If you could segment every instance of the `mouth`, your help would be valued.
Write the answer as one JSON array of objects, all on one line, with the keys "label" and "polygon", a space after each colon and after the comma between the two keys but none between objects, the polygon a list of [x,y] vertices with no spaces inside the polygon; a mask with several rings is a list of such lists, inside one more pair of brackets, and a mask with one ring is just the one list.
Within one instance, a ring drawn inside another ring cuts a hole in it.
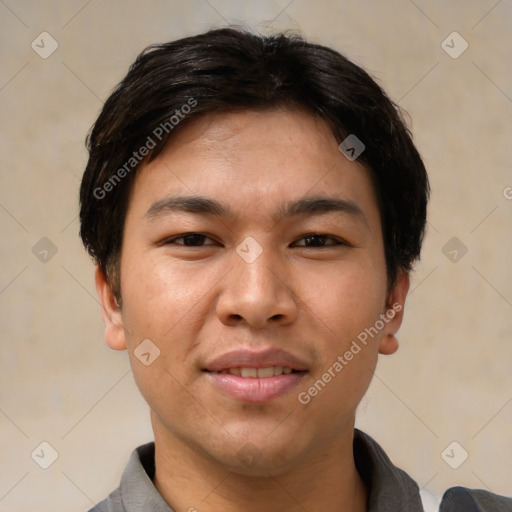
[{"label": "mouth", "polygon": [[240,402],[251,403],[265,403],[276,399],[288,393],[299,384],[302,379],[308,372],[306,364],[294,355],[280,349],[268,349],[256,351],[247,349],[239,349],[225,354],[213,360],[203,370],[212,385],[225,396]]},{"label": "mouth", "polygon": [[259,368],[251,367],[239,367],[224,369],[215,373],[223,374],[227,374],[239,376],[243,378],[269,378],[275,376],[285,375],[298,372],[290,367],[276,366],[271,366],[267,367]]}]

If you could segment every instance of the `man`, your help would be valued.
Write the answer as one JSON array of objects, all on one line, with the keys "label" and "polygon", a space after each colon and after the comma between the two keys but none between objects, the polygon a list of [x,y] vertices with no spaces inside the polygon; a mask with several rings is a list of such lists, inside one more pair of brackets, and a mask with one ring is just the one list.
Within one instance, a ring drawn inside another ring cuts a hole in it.
[{"label": "man", "polygon": [[[284,35],[263,37],[231,29],[224,29],[152,47],[141,54],[105,105],[88,139],[90,156],[81,187],[81,237],[96,263],[96,284],[102,306],[107,345],[116,350],[128,350],[135,380],[150,409],[155,441],[133,451],[119,488],[92,510],[101,511],[227,512],[232,511],[422,511],[417,484],[394,465],[370,437],[354,429],[355,411],[371,380],[379,354],[394,354],[413,262],[419,257],[424,231],[429,187],[425,168],[398,110],[368,74],[335,51]],[[487,493],[456,488],[447,492],[440,510],[512,510],[512,500]]]}]

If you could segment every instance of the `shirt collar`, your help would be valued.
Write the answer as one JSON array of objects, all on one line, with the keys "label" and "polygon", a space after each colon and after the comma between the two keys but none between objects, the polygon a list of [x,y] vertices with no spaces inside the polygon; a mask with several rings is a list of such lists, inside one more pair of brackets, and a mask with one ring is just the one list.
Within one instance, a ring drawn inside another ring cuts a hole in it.
[{"label": "shirt collar", "polygon": [[355,428],[354,437],[354,455],[356,467],[369,491],[367,512],[395,512],[399,511],[416,512],[423,511],[418,485],[402,470],[394,466],[384,451],[371,437]]},{"label": "shirt collar", "polygon": [[152,442],[141,446],[133,451],[121,478],[120,490],[124,509],[128,512],[173,512],[173,511],[158,492],[152,481],[155,471],[155,444]]},{"label": "shirt collar", "polygon": [[[369,491],[367,512],[395,512],[404,510],[408,512],[423,512],[418,485],[404,472],[393,465],[381,447],[367,434],[355,429],[354,434],[354,455],[356,466]],[[155,446],[153,442],[141,446],[134,450],[123,473],[120,488],[123,505],[127,512],[174,512],[163,499],[153,484],[152,480],[155,470]]]}]

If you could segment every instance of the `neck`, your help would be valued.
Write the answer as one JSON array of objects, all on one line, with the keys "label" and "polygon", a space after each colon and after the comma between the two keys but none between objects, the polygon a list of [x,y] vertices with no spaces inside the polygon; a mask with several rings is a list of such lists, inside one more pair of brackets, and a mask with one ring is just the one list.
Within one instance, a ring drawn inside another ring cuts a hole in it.
[{"label": "neck", "polygon": [[154,484],[165,501],[177,512],[233,512],[243,510],[247,512],[280,512],[284,509],[288,512],[320,511],[325,512],[365,512],[367,491],[356,469],[353,454],[353,426],[344,439],[324,452],[316,454],[275,474],[269,474],[263,470],[254,475],[248,475],[233,468],[228,468],[193,449],[174,437],[155,430],[155,470]]}]

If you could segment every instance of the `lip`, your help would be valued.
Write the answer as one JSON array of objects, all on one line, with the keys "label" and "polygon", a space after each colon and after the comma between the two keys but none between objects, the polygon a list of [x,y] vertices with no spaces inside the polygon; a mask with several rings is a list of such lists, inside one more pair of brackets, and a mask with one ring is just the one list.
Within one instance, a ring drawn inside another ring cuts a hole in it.
[{"label": "lip", "polygon": [[297,357],[282,349],[271,348],[261,350],[239,349],[223,354],[207,364],[204,370],[210,372],[218,372],[232,368],[242,367],[253,368],[263,368],[273,366],[278,366],[289,367],[298,372],[307,371],[307,365]]},{"label": "lip", "polygon": [[[235,400],[247,403],[263,403],[271,401],[285,394],[298,385],[307,372],[307,365],[297,357],[281,349],[271,348],[257,351],[246,349],[241,349],[229,352],[218,357],[209,363],[203,371],[212,384],[224,394]],[[295,372],[264,378],[247,378],[230,374],[222,374],[218,372],[232,368],[264,368],[274,366],[291,367]]]},{"label": "lip", "polygon": [[301,372],[264,378],[244,378],[234,375],[229,374],[209,373],[205,374],[215,386],[222,392],[235,400],[247,403],[264,403],[275,399],[283,395],[299,384],[306,372]]}]

